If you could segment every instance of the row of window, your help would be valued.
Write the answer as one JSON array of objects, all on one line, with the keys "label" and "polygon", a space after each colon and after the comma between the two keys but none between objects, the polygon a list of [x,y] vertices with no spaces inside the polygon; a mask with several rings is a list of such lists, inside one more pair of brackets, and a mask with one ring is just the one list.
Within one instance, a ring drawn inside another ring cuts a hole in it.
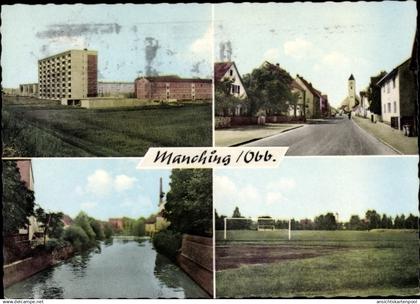
[{"label": "row of window", "polygon": [[385,94],[385,90],[388,93],[390,93],[391,84],[392,82],[392,87],[394,90],[396,86],[396,82],[394,77],[391,81],[389,81],[383,86],[382,90]]},{"label": "row of window", "polygon": [[55,71],[60,71],[60,69],[64,71],[68,69],[71,69],[71,65],[67,65],[69,66],[63,66],[60,68],[61,67],[44,68],[40,67],[39,72],[41,73],[48,74]]},{"label": "row of window", "polygon": [[[391,113],[391,102],[387,102],[389,103],[383,105],[383,113]],[[397,104],[395,100],[393,103],[393,113],[397,113]]]},{"label": "row of window", "polygon": [[[66,98],[66,94],[40,94],[40,97],[43,98]],[[69,94],[68,93],[67,98],[71,98],[71,94]]]},{"label": "row of window", "polygon": [[71,81],[71,77],[65,78],[64,76],[62,79],[58,78],[50,80],[51,79],[43,80],[45,79],[40,79],[40,84],[42,85],[49,84],[47,85],[56,83],[58,84],[62,82],[64,83],[67,80],[69,82]]},{"label": "row of window", "polygon": [[43,65],[56,62],[57,61],[64,61],[69,59],[70,57],[71,59],[71,55],[69,52],[68,54],[54,57],[53,58],[45,59],[44,59],[39,62],[41,66],[42,65]]},{"label": "row of window", "polygon": [[61,89],[41,89],[40,92],[43,93],[54,92],[52,93],[56,92],[58,93],[61,92],[71,92],[71,91],[70,87],[69,89],[62,88],[64,89],[59,90]]}]

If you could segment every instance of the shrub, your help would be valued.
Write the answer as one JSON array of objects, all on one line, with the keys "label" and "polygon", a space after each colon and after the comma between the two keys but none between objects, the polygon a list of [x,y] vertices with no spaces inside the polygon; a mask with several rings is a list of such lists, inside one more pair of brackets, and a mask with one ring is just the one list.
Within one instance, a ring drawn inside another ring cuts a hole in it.
[{"label": "shrub", "polygon": [[153,236],[153,244],[155,249],[160,253],[166,256],[172,260],[175,260],[180,248],[182,244],[182,233],[174,232],[169,230],[165,230],[157,233]]},{"label": "shrub", "polygon": [[111,225],[109,223],[105,223],[104,226],[104,235],[106,239],[110,239],[111,238],[113,234],[113,230]]},{"label": "shrub", "polygon": [[57,239],[53,238],[51,239],[49,239],[46,244],[45,249],[50,252],[54,250],[54,249],[58,249],[64,247],[69,243],[61,239]]},{"label": "shrub", "polygon": [[75,225],[68,227],[64,232],[63,239],[71,243],[75,249],[79,250],[83,248],[88,246],[90,241],[89,238],[84,230],[80,227],[76,225]]}]

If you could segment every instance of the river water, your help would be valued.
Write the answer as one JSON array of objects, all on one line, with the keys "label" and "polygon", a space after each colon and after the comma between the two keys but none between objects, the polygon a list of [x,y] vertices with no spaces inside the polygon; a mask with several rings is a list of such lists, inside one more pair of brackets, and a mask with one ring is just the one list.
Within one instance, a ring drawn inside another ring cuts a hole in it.
[{"label": "river water", "polygon": [[96,249],[76,255],[54,267],[43,271],[23,281],[17,283],[5,289],[4,294],[6,298],[98,298],[208,298],[209,296],[187,275],[176,265],[164,256],[157,253],[149,239],[138,239],[132,240],[114,239],[107,242],[102,242]]}]

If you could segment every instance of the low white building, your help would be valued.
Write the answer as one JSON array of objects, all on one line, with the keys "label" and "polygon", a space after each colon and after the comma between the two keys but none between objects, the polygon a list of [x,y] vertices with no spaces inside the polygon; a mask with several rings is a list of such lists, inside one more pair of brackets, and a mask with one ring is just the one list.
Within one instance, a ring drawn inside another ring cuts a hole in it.
[{"label": "low white building", "polygon": [[135,88],[134,82],[128,82],[108,81],[98,81],[98,96],[101,97],[134,97],[134,86]]},{"label": "low white building", "polygon": [[382,121],[397,129],[402,129],[403,125],[407,124],[414,125],[414,120],[416,116],[416,112],[415,107],[417,95],[415,84],[415,75],[410,69],[410,59],[408,59],[396,67],[389,73],[379,80],[377,84],[381,90],[381,99]]}]

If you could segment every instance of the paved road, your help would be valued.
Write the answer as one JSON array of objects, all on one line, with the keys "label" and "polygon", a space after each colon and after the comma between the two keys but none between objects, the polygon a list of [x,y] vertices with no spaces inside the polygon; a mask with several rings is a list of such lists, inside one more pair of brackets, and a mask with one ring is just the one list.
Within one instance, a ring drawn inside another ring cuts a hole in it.
[{"label": "paved road", "polygon": [[287,155],[291,156],[314,155],[387,155],[398,154],[393,150],[362,129],[352,120],[340,117],[335,119],[312,121],[300,128],[280,134],[275,135],[244,145],[245,146],[290,146]]}]

